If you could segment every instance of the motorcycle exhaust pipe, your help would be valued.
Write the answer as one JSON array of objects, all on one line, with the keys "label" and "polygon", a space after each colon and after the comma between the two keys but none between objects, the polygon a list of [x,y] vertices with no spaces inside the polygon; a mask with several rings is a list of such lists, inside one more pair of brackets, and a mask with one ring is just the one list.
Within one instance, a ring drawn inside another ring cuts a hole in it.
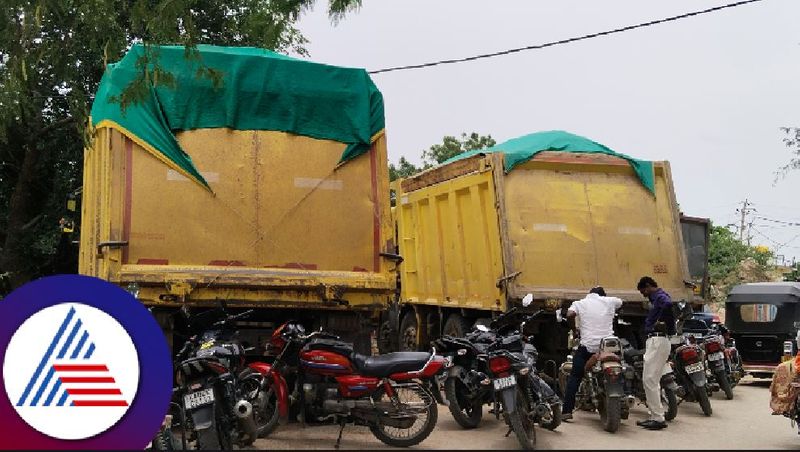
[{"label": "motorcycle exhaust pipe", "polygon": [[635,399],[634,397],[629,395],[624,398],[624,402],[627,404],[628,408],[633,408],[635,404]]},{"label": "motorcycle exhaust pipe", "polygon": [[535,407],[535,414],[543,418],[549,416],[551,411],[550,407],[547,404],[541,403]]},{"label": "motorcycle exhaust pipe", "polygon": [[241,427],[245,434],[248,436],[247,441],[248,444],[252,444],[257,438],[257,428],[254,417],[252,404],[245,400],[239,400],[234,407],[234,412],[238,419]]}]

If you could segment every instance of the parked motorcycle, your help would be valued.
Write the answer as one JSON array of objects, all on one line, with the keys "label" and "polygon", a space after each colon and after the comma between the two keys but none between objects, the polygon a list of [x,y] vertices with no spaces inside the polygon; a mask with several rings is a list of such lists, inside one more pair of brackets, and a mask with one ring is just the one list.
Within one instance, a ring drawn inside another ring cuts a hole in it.
[{"label": "parked motorcycle", "polygon": [[467,429],[477,428],[481,420],[484,405],[493,403],[493,391],[489,385],[487,352],[488,348],[496,339],[496,334],[483,325],[479,325],[464,337],[456,337],[445,335],[433,342],[433,346],[449,361],[444,387],[445,396],[448,402],[448,407],[453,417],[460,426]]},{"label": "parked motorcycle", "polygon": [[290,408],[298,410],[303,424],[307,419],[318,422],[333,421],[341,426],[336,445],[338,449],[344,427],[348,423],[368,426],[375,437],[391,447],[407,447],[417,445],[429,436],[436,424],[438,415],[437,402],[443,403],[438,388],[437,375],[443,372],[445,360],[433,352],[399,352],[369,357],[355,353],[352,344],[341,341],[339,337],[319,330],[308,334],[300,323],[290,320],[275,330],[270,341],[270,350],[277,354],[273,364],[264,366],[268,391],[275,393],[277,400],[276,409],[281,419],[287,420]]},{"label": "parked motorcycle", "polygon": [[[638,399],[641,403],[646,404],[646,398],[643,381],[644,355],[645,351],[636,349],[625,339],[621,339],[623,349],[625,381],[626,387],[625,391],[628,396]],[[665,364],[660,383],[661,391],[662,404],[665,409],[665,420],[670,421],[676,417],[678,409],[678,401],[677,397],[678,385],[676,382],[674,373],[669,362]],[[631,401],[627,399],[628,406],[632,405]]]},{"label": "parked motorcycle", "polygon": [[[265,363],[245,364],[245,349],[238,339],[238,333],[234,327],[237,320],[247,317],[253,311],[247,311],[237,315],[229,315],[224,308],[212,310],[189,318],[190,326],[201,332],[188,339],[175,358],[176,381],[178,385],[173,391],[173,401],[172,406],[177,413],[181,432],[181,443],[184,449],[191,443],[198,450],[230,450],[233,445],[248,446],[252,444],[270,421],[267,416],[268,406],[264,391]],[[153,443],[155,449],[173,448],[178,441],[172,434],[172,422],[176,416],[171,413]]]},{"label": "parked motorcycle", "polygon": [[724,350],[723,350],[725,358],[724,362],[725,370],[732,387],[737,386],[739,382],[744,376],[745,374],[741,357],[736,346],[736,341],[731,336],[730,331],[723,325],[719,324],[715,326],[715,330],[722,338],[724,346]]},{"label": "parked motorcycle", "polygon": [[702,346],[705,352],[707,374],[706,374],[707,380],[712,393],[717,391],[722,390],[727,400],[732,400],[734,396],[726,367],[725,347],[724,340],[721,336],[712,332],[713,333],[703,337],[702,342]]},{"label": "parked motorcycle", "polygon": [[[502,414],[506,423],[515,434],[523,450],[535,450],[536,439],[535,424],[538,423],[543,428],[553,430],[560,425],[562,404],[561,400],[552,388],[538,375],[536,364],[538,354],[529,337],[524,334],[526,323],[540,314],[541,310],[527,316],[523,315],[522,323],[518,323],[519,314],[515,307],[492,321],[491,328],[497,332],[497,340],[487,348],[489,376],[494,392],[494,412],[497,418]],[[523,298],[523,307],[529,306],[534,299],[530,294]]]},{"label": "parked motorcycle", "polygon": [[[610,336],[601,340],[599,352],[595,354],[587,361],[584,376],[580,383],[576,396],[576,409],[591,411],[597,410],[601,417],[601,421],[606,431],[613,433],[618,430],[622,419],[628,419],[629,411],[635,400],[625,392],[626,380],[622,359],[622,347],[621,340],[615,336]],[[561,381],[566,382],[572,370],[572,354],[567,357],[567,361],[560,366]],[[578,349],[577,343],[572,353]]]},{"label": "parked motorcycle", "polygon": [[684,343],[675,347],[672,353],[671,360],[672,366],[675,372],[675,376],[679,387],[677,393],[681,400],[679,403],[685,400],[699,403],[704,414],[709,417],[712,413],[712,409],[709,397],[709,390],[706,377],[706,369],[704,353],[702,349],[694,344],[690,343],[688,339],[684,336]]}]

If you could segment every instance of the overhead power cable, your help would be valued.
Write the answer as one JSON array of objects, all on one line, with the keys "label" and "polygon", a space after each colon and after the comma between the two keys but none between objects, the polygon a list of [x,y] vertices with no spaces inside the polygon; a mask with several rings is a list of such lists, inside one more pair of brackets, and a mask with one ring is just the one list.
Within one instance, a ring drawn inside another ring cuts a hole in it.
[{"label": "overhead power cable", "polygon": [[559,45],[606,36],[633,30],[701,15],[753,3],[760,2],[764,0],[745,0],[701,10],[695,11],[642,23],[622,27],[614,29],[545,43],[510,49],[467,57],[435,61],[426,63],[393,67],[385,68],[369,71],[370,74],[377,74],[405,70],[418,69],[441,65],[465,62],[489,58],[511,54],[529,50],[536,50]]},{"label": "overhead power cable", "polygon": [[800,226],[800,222],[791,222],[780,220],[770,218],[762,216],[756,215],[755,217],[758,219],[788,226]]}]

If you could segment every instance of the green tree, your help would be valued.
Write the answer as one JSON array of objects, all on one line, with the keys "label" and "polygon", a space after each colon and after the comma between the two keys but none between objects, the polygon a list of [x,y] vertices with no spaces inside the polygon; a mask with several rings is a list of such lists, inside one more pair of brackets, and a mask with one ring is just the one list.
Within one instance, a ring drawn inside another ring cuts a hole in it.
[{"label": "green tree", "polygon": [[473,132],[469,134],[462,133],[460,139],[453,136],[444,136],[441,144],[435,144],[422,152],[422,158],[425,163],[426,168],[443,162],[466,151],[483,149],[494,146],[497,142],[489,135],[483,136]]},{"label": "green tree", "polygon": [[[149,50],[153,44],[179,44],[187,46],[187,58],[197,57],[196,44],[253,46],[305,54],[306,39],[295,25],[301,14],[314,6],[315,0],[5,0],[0,11],[0,248],[0,274],[7,273],[13,286],[55,270],[60,258],[54,254],[60,239],[57,220],[65,214],[66,195],[81,185],[82,157],[88,113],[93,96],[107,63],[117,61],[134,42],[142,42]],[[142,74],[121,96],[121,103],[135,102],[149,83],[170,83],[171,75],[141,62]],[[360,0],[328,0],[328,16],[335,22],[360,5]],[[197,75],[219,80],[219,75],[208,70]],[[144,61],[152,53],[145,52]]]},{"label": "green tree", "polygon": [[780,168],[777,174],[778,178],[784,176],[790,171],[800,169],[800,128],[785,128],[781,128],[785,135],[783,140],[786,146],[790,148],[792,156],[787,164]]},{"label": "green tree", "polygon": [[761,246],[750,246],[738,240],[734,232],[725,227],[717,226],[712,226],[710,233],[709,256],[709,273],[712,283],[722,283],[735,277],[741,266],[742,262],[748,259],[752,259],[756,266],[759,273],[763,273],[771,267],[771,262],[774,255],[768,248]]},{"label": "green tree", "polygon": [[495,145],[496,141],[489,135],[480,135],[477,133],[473,132],[469,134],[462,133],[460,139],[453,136],[444,136],[441,144],[434,144],[427,149],[422,151],[421,155],[423,162],[421,167],[414,165],[406,160],[405,157],[401,157],[398,165],[389,164],[390,180],[408,177],[424,170],[440,164],[453,157],[467,151],[484,149]]},{"label": "green tree", "polygon": [[401,157],[397,166],[393,163],[389,165],[389,170],[390,182],[400,178],[406,178],[411,176],[421,171],[421,168],[420,168],[408,161],[405,157]]}]

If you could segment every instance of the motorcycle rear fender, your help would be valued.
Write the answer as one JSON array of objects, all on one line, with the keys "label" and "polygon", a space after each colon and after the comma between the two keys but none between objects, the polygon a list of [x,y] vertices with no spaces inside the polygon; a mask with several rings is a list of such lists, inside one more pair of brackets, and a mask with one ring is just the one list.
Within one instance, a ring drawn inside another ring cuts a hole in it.
[{"label": "motorcycle rear fender", "polygon": [[214,415],[213,404],[209,405],[206,405],[190,411],[195,430],[202,430],[207,429],[212,427]]},{"label": "motorcycle rear fender", "polygon": [[716,361],[708,360],[708,366],[712,371],[713,372],[719,371],[724,369],[724,360],[720,360]]},{"label": "motorcycle rear fender", "polygon": [[704,372],[697,372],[689,374],[688,375],[690,380],[698,387],[702,387],[706,386],[706,376]]},{"label": "motorcycle rear fender", "polygon": [[624,379],[622,374],[616,376],[615,378],[607,374],[604,374],[604,388],[607,396],[612,397],[620,397],[624,396]]},{"label": "motorcycle rear fender", "polygon": [[503,409],[504,413],[511,414],[515,412],[516,408],[516,404],[517,390],[516,386],[512,386],[514,387],[507,388],[501,391],[500,397],[503,403]]}]

